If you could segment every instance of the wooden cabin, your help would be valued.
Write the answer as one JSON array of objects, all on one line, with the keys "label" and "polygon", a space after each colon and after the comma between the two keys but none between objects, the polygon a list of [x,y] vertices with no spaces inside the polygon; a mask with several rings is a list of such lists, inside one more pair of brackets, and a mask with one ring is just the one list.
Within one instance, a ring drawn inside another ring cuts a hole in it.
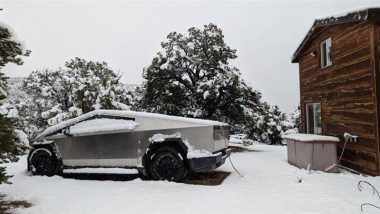
[{"label": "wooden cabin", "polygon": [[338,147],[338,157],[341,153],[344,142],[343,136],[345,132],[358,136],[358,142],[348,142],[340,164],[354,170],[371,175],[380,175],[379,164],[380,106],[380,71],[379,66],[380,44],[380,8],[369,8],[336,16],[315,20],[313,25],[295,52],[292,58],[292,63],[299,63],[301,119],[300,132],[305,133],[310,133],[327,135],[339,137],[341,141]]}]

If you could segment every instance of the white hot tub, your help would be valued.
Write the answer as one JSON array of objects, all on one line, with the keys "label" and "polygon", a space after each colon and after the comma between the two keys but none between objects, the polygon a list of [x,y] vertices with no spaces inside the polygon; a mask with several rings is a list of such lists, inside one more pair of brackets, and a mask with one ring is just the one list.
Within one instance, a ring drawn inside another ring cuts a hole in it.
[{"label": "white hot tub", "polygon": [[288,162],[293,165],[299,168],[314,170],[326,171],[328,168],[327,172],[339,172],[339,168],[335,166],[331,168],[337,161],[337,148],[336,144],[340,141],[337,137],[309,134],[289,134],[284,137],[287,143],[287,148]]}]

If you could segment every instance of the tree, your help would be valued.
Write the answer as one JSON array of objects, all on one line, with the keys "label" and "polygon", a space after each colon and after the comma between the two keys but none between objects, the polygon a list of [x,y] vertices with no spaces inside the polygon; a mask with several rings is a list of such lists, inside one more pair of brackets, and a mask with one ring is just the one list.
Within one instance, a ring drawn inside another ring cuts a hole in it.
[{"label": "tree", "polygon": [[286,114],[281,112],[278,106],[270,106],[267,102],[262,102],[260,105],[259,110],[251,117],[250,122],[246,128],[248,131],[248,135],[252,138],[259,141],[264,142],[271,144],[280,144],[282,141],[282,136],[286,130],[290,129],[291,125],[288,121]]},{"label": "tree", "polygon": [[95,109],[121,109],[130,108],[124,104],[129,104],[129,96],[120,80],[121,76],[117,75],[113,70],[109,68],[106,62],[96,62],[88,61],[78,58],[76,58],[69,61],[65,64],[68,73],[70,83],[74,85],[75,90],[72,98],[76,107],[81,109],[84,114]]},{"label": "tree", "polygon": [[299,104],[295,109],[294,112],[292,112],[289,119],[292,124],[293,128],[297,130],[297,132],[300,126],[300,115],[301,111],[300,106]]},{"label": "tree", "polygon": [[[21,56],[28,56],[30,52],[25,49],[22,44],[16,39],[14,34],[9,27],[4,24],[0,23],[0,106],[3,102],[3,101],[7,96],[7,78],[1,70],[5,65],[9,63],[13,63],[18,65],[22,65],[23,61]],[[16,125],[17,125],[13,119],[6,116],[7,115],[0,114],[0,164],[17,161],[19,155],[23,154],[26,148],[26,145],[23,145],[18,137],[18,133],[15,129]],[[1,166],[0,169],[0,183],[9,183],[9,179],[11,176],[6,174],[5,167]]]},{"label": "tree", "polygon": [[202,30],[194,27],[188,29],[187,36],[176,32],[172,32],[167,36],[167,40],[161,44],[163,50],[154,57],[150,65],[144,69],[144,81],[142,87],[137,90],[140,98],[135,107],[137,109],[166,114],[173,115],[221,120],[233,124],[243,124],[246,118],[244,112],[248,109],[256,109],[260,100],[261,94],[250,87],[245,81],[241,79],[241,75],[238,69],[230,64],[230,61],[237,58],[236,51],[228,46],[225,42],[222,30],[213,24],[207,24]]},{"label": "tree", "polygon": [[50,125],[54,125],[66,119],[78,116],[84,113],[97,109],[129,109],[131,94],[126,91],[123,84],[120,81],[120,76],[115,73],[105,62],[96,62],[88,61],[79,58],[75,58],[65,63],[65,67],[54,70],[46,69],[33,71],[23,82],[23,88],[28,96],[29,102],[22,105],[18,105],[19,114],[24,118],[25,127],[36,127],[27,131],[30,136],[34,136]]}]

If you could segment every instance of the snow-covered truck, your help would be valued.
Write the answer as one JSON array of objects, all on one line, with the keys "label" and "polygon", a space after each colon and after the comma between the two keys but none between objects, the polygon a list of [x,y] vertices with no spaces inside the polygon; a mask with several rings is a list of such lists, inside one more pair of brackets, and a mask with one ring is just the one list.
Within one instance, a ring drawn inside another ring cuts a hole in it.
[{"label": "snow-covered truck", "polygon": [[99,167],[113,167],[136,168],[140,175],[157,180],[179,181],[185,178],[187,172],[197,172],[213,170],[223,164],[230,153],[228,148],[229,128],[228,124],[216,121],[196,119],[141,112],[112,110],[96,110],[63,122],[48,128],[33,140],[31,150],[28,156],[28,170],[35,175],[45,175],[50,176],[62,173],[64,168]]}]

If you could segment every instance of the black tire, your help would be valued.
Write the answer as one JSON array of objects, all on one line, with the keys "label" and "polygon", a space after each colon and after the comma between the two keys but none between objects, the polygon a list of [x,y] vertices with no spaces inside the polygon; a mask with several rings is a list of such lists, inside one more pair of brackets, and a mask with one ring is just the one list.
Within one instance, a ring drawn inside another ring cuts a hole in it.
[{"label": "black tire", "polygon": [[37,148],[31,152],[31,154],[29,158],[29,162],[31,170],[33,175],[41,175],[52,176],[56,174],[57,160],[55,156],[51,151],[45,148]]},{"label": "black tire", "polygon": [[145,181],[146,180],[152,180],[151,176],[147,173],[142,170],[143,169],[138,169],[138,176],[140,179]]},{"label": "black tire", "polygon": [[169,147],[163,147],[154,152],[153,157],[150,162],[149,167],[149,173],[154,180],[162,180],[173,181],[177,182],[181,181],[185,178],[187,170],[184,162],[179,153],[176,149]]}]

